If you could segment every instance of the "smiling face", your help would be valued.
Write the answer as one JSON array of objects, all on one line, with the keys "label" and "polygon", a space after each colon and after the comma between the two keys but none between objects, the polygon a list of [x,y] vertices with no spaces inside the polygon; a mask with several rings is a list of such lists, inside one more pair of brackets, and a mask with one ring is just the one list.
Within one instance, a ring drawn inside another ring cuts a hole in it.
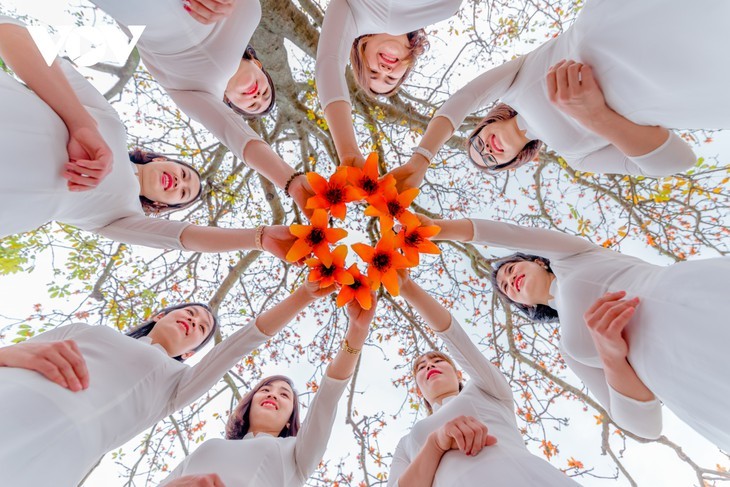
[{"label": "smiling face", "polygon": [[410,43],[406,34],[395,36],[387,34],[373,34],[366,39],[363,51],[365,68],[368,72],[368,87],[374,92],[380,94],[388,93],[394,90],[398,82],[405,74],[410,64]]},{"label": "smiling face", "polygon": [[[487,124],[470,140],[469,149],[469,157],[478,165],[491,169],[514,160],[530,141],[525,135],[525,131],[520,130],[514,117],[509,119],[495,121]],[[504,169],[515,169],[518,165],[511,165]]]},{"label": "smiling face", "polygon": [[550,273],[542,262],[536,261],[518,261],[516,262],[509,262],[501,266],[497,272],[496,281],[500,291],[511,300],[517,303],[532,306],[539,304],[547,305],[550,298],[549,289],[555,274]]},{"label": "smiling face", "polygon": [[197,173],[186,166],[174,161],[160,157],[154,159],[146,164],[137,164],[137,168],[140,185],[140,195],[163,206],[170,206],[186,204],[192,201],[200,194],[201,182]]},{"label": "smiling face", "polygon": [[214,322],[212,314],[201,306],[193,305],[182,308],[171,310],[166,313],[160,313],[152,318],[156,323],[148,335],[153,343],[160,344],[167,351],[169,356],[174,357],[181,356],[185,358],[189,357],[194,349],[204,341],[212,331]]},{"label": "smiling face", "polygon": [[268,384],[263,385],[254,393],[249,412],[249,419],[250,423],[249,432],[265,432],[277,437],[290,421],[294,408],[294,402],[296,397],[290,385],[285,380],[276,380]]},{"label": "smiling face", "polygon": [[229,80],[225,90],[225,94],[229,101],[234,105],[245,112],[255,115],[263,112],[271,105],[273,93],[267,77],[265,74],[259,61],[246,59],[242,59],[237,71]]},{"label": "smiling face", "polygon": [[430,352],[419,357],[414,365],[414,371],[417,386],[423,396],[429,404],[433,404],[445,398],[459,393],[459,379],[456,371],[454,367],[441,353],[434,352]]}]

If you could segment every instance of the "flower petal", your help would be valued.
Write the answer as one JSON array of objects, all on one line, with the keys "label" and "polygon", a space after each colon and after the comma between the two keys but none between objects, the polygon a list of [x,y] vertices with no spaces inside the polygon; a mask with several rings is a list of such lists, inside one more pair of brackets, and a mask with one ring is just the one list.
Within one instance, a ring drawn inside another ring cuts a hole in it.
[{"label": "flower petal", "polygon": [[311,232],[313,227],[309,225],[293,224],[289,226],[290,233],[296,237],[302,239],[308,237]]},{"label": "flower petal", "polygon": [[396,271],[394,268],[391,268],[382,275],[382,282],[384,286],[389,293],[394,296],[399,296],[399,290],[398,279]]},{"label": "flower petal", "polygon": [[372,260],[375,252],[374,248],[366,244],[360,243],[356,243],[351,246],[361,259],[367,263],[370,263]]},{"label": "flower petal", "polygon": [[319,258],[323,265],[329,268],[332,264],[332,256],[329,250],[329,248],[326,242],[321,243],[316,245],[313,249],[314,254]]},{"label": "flower petal", "polygon": [[334,243],[348,236],[348,234],[346,230],[339,228],[328,228],[324,230],[325,240],[330,243]]},{"label": "flower petal", "polygon": [[314,191],[318,194],[326,192],[328,188],[328,184],[327,180],[320,175],[314,172],[308,172],[306,175],[307,180]]},{"label": "flower petal", "polygon": [[368,310],[372,307],[372,298],[371,293],[369,287],[362,287],[355,293],[355,297],[358,302],[363,309]]},{"label": "flower petal", "polygon": [[407,247],[403,249],[405,257],[409,264],[409,267],[414,267],[419,265],[420,261],[420,254],[418,250],[412,247]]},{"label": "flower petal", "polygon": [[328,224],[328,219],[327,212],[322,209],[315,209],[312,215],[311,222],[314,227],[322,228],[326,228]]},{"label": "flower petal", "polygon": [[420,221],[417,216],[408,210],[404,210],[398,217],[398,221],[408,228],[414,228],[420,225]]},{"label": "flower petal", "polygon": [[380,287],[381,281],[381,272],[376,269],[372,266],[369,266],[367,271],[368,277],[372,283],[370,287],[372,290],[376,290]]},{"label": "flower petal", "polygon": [[345,203],[338,203],[331,206],[330,209],[332,216],[341,220],[344,220],[346,215],[347,209]]},{"label": "flower petal", "polygon": [[337,297],[336,303],[338,307],[342,307],[349,302],[356,296],[356,292],[351,287],[347,286],[343,286],[340,291]]},{"label": "flower petal", "polygon": [[324,209],[329,208],[330,204],[324,196],[320,195],[316,195],[307,199],[306,208],[311,209],[315,209],[322,208]]},{"label": "flower petal", "polygon": [[348,247],[345,245],[339,245],[332,251],[333,261],[337,266],[344,267],[344,262],[348,252]]},{"label": "flower petal", "polygon": [[441,250],[439,247],[429,240],[423,240],[417,247],[418,252],[422,253],[433,254],[440,254]]},{"label": "flower petal", "polygon": [[348,285],[354,283],[354,279],[352,275],[344,269],[340,268],[336,268],[333,274],[335,281],[339,283],[344,285]]},{"label": "flower petal", "polygon": [[368,156],[362,170],[363,174],[369,178],[375,180],[379,177],[378,164],[378,154],[375,152],[371,152]]},{"label": "flower petal", "polygon": [[411,188],[406,190],[399,194],[397,200],[404,208],[408,208],[419,193],[421,191],[417,188]]},{"label": "flower petal", "polygon": [[421,236],[425,238],[430,238],[439,234],[442,228],[437,225],[432,225],[428,226],[423,226],[419,227],[414,230]]},{"label": "flower petal", "polygon": [[287,261],[292,262],[296,262],[305,257],[309,255],[312,251],[312,247],[303,240],[297,240],[292,246],[287,253],[286,257]]}]

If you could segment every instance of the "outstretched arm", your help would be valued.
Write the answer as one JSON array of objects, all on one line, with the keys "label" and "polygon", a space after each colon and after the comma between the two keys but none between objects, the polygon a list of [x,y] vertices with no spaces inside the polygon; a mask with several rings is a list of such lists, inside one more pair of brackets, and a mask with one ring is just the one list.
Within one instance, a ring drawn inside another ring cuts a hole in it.
[{"label": "outstretched arm", "polygon": [[[468,115],[486,106],[500,98],[513,82],[526,57],[520,57],[487,71],[470,82],[451,96],[434,115],[418,145],[434,156],[461,125]],[[422,153],[414,153],[407,163],[391,172],[398,182],[399,190],[420,186],[430,162]]]},{"label": "outstretched arm", "polygon": [[304,483],[312,475],[325,452],[337,411],[337,405],[355,369],[362,349],[369,332],[371,322],[377,307],[375,294],[372,293],[373,306],[368,310],[363,310],[355,300],[347,306],[349,322],[343,345],[327,369],[296,439],[294,458],[300,480]]},{"label": "outstretched arm", "polygon": [[0,15],[0,58],[63,120],[69,132],[69,141],[67,147],[69,160],[62,175],[68,180],[67,187],[72,191],[81,191],[93,189],[111,172],[113,161],[112,153],[97,128],[96,122],[82,104],[63,72],[57,59],[49,67],[46,63],[27,29],[17,21]]},{"label": "outstretched arm", "polygon": [[290,295],[271,308],[265,311],[242,328],[218,344],[196,365],[187,369],[179,381],[177,390],[171,399],[169,411],[174,411],[186,406],[205,393],[232,367],[244,356],[260,346],[286,327],[293,318],[314,301],[333,292],[335,287],[319,289],[316,283],[306,282]]}]

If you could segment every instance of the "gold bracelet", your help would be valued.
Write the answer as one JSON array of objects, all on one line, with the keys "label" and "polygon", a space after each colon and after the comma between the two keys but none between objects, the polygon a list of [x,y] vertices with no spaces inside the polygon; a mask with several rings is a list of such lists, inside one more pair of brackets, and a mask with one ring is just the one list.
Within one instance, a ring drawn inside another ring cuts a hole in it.
[{"label": "gold bracelet", "polygon": [[265,227],[266,226],[262,225],[256,228],[255,233],[255,245],[256,249],[260,250],[264,250],[263,244],[262,242],[263,234]]},{"label": "gold bracelet", "polygon": [[357,349],[350,347],[347,341],[347,339],[345,339],[342,345],[341,349],[347,353],[354,355],[358,355],[361,353],[361,349]]}]

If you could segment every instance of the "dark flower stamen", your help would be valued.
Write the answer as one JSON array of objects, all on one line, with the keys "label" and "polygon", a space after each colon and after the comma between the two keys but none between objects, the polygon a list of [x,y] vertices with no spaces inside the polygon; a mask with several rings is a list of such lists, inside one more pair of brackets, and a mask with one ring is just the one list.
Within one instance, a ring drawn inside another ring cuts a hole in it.
[{"label": "dark flower stamen", "polygon": [[325,235],[323,230],[319,228],[313,228],[308,237],[308,239],[311,245],[316,245],[320,243],[325,239]]},{"label": "dark flower stamen", "polygon": [[359,288],[363,285],[361,280],[357,279],[354,282],[348,286],[354,290],[360,289]]},{"label": "dark flower stamen", "polygon": [[381,272],[388,269],[391,264],[391,259],[390,255],[383,253],[378,253],[374,255],[372,261],[372,265]]},{"label": "dark flower stamen", "polygon": [[406,234],[405,239],[405,243],[409,246],[417,247],[423,240],[423,237],[419,234],[416,232],[414,232],[410,234]]},{"label": "dark flower stamen", "polygon": [[363,178],[361,181],[361,186],[364,191],[369,194],[372,194],[377,191],[378,187],[378,182],[370,178]]},{"label": "dark flower stamen", "polygon": [[335,271],[335,267],[333,264],[331,267],[327,267],[323,265],[321,265],[319,270],[320,270],[321,275],[324,277],[329,277],[333,275]]},{"label": "dark flower stamen", "polygon": [[394,201],[391,201],[387,203],[387,207],[389,212],[391,216],[396,217],[397,217],[404,211],[402,207],[398,202]]},{"label": "dark flower stamen", "polygon": [[344,197],[343,193],[342,188],[334,187],[336,188],[330,188],[325,192],[325,197],[327,201],[333,204],[341,203],[343,201]]}]

